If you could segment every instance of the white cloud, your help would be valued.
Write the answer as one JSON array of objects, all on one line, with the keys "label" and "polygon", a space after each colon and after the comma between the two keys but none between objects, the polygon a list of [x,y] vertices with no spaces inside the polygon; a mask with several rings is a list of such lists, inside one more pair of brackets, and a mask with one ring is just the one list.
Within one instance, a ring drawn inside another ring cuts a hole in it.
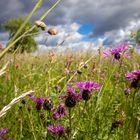
[{"label": "white cloud", "polygon": [[109,32],[107,32],[103,35],[105,36],[104,43],[106,45],[110,44],[114,45],[121,42],[125,42],[123,41],[134,44],[134,42],[135,40],[130,37],[131,32],[134,32],[132,31],[136,32],[140,27],[140,20],[136,21],[130,21],[128,25],[125,27],[117,30],[113,30]]},{"label": "white cloud", "polygon": [[[97,47],[95,47],[93,42],[89,41],[86,41],[84,40],[86,36],[82,34],[81,35],[78,31],[81,25],[77,23],[71,23],[73,24],[59,25],[55,27],[58,29],[58,34],[55,36],[49,36],[49,35],[45,33],[45,35],[43,32],[40,34],[39,35],[36,39],[41,45],[40,46],[41,50],[47,50],[51,48],[57,50],[66,51],[68,49],[75,51],[76,50],[83,50],[87,49],[92,48],[95,50],[97,50]],[[46,43],[45,41],[46,39]]]}]

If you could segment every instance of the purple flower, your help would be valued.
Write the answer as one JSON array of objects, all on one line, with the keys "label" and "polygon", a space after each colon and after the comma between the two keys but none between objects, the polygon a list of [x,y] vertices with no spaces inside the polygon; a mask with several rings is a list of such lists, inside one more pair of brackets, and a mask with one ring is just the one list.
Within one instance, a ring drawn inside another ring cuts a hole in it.
[{"label": "purple flower", "polygon": [[43,98],[37,98],[34,100],[36,104],[36,108],[37,110],[41,110],[44,100]]},{"label": "purple flower", "polygon": [[63,134],[64,132],[64,126],[60,125],[55,126],[53,125],[49,125],[47,128],[49,132],[53,133],[51,134],[59,135],[60,138]]},{"label": "purple flower", "polygon": [[8,132],[9,130],[9,128],[2,128],[0,132],[0,136],[1,136]]},{"label": "purple flower", "polygon": [[29,94],[29,98],[33,100],[36,104],[36,108],[38,111],[41,110],[42,107],[44,102],[48,97],[44,97],[40,98],[35,97],[32,93],[30,96]]},{"label": "purple flower", "polygon": [[126,77],[129,81],[132,81],[131,86],[131,87],[135,88],[140,87],[140,69],[136,70],[135,70],[127,74]]},{"label": "purple flower", "polygon": [[123,43],[121,44],[115,48],[109,48],[104,51],[103,52],[103,57],[105,58],[110,56],[113,55],[116,60],[118,60],[122,57],[120,56],[123,55],[126,51],[127,49],[128,51],[128,45],[125,43]]},{"label": "purple flower", "polygon": [[83,82],[78,82],[77,84],[80,89],[87,90],[91,92],[93,89],[98,90],[96,91],[100,90],[101,87],[100,84],[97,83],[93,81],[87,81],[89,82],[85,81],[81,81]]},{"label": "purple flower", "polygon": [[127,74],[126,77],[128,80],[132,80],[137,79],[140,75],[140,69],[136,70],[135,70]]},{"label": "purple flower", "polygon": [[53,113],[53,118],[57,120],[59,118],[63,118],[61,117],[66,116],[66,109],[64,104],[59,104]]},{"label": "purple flower", "polygon": [[10,138],[3,137],[3,135],[7,133],[9,130],[9,128],[2,128],[0,132],[0,140],[10,140]]},{"label": "purple flower", "polygon": [[74,107],[76,105],[76,101],[78,101],[79,97],[79,95],[75,93],[75,87],[74,89],[70,83],[69,86],[67,88],[67,94],[63,96],[60,96],[61,99],[65,99],[65,105],[70,108]]},{"label": "purple flower", "polygon": [[101,86],[101,85],[93,81],[85,82],[87,81],[81,81],[83,82],[78,82],[77,84],[80,89],[81,89],[81,93],[82,99],[88,101],[90,98],[92,90],[94,89],[98,91],[100,90]]}]

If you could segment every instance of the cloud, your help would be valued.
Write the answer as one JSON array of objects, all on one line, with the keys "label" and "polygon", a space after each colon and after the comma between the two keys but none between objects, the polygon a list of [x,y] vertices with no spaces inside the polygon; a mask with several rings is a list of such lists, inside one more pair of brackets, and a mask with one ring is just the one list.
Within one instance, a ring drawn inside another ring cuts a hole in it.
[{"label": "cloud", "polygon": [[[133,2],[130,0],[94,0],[65,0],[67,1],[62,0],[59,4],[45,19],[46,24],[55,26],[62,32],[58,34],[58,36],[50,38],[43,34],[38,37],[38,41],[44,45],[47,41],[47,45],[50,46],[50,44],[54,46],[62,41],[66,38],[65,45],[73,43],[77,43],[82,42],[85,36],[79,33],[77,29],[81,26],[75,23],[90,23],[94,27],[90,35],[91,38],[97,38],[94,44],[96,45],[101,44],[112,44],[128,40],[127,36],[129,32],[139,24],[140,13],[139,10],[140,0],[133,0]],[[0,0],[0,23],[1,23],[10,18],[16,17],[23,16],[27,15],[32,9],[38,0]],[[56,0],[52,1],[48,1],[44,0],[43,4],[38,10],[33,17],[32,20],[33,21],[39,18]]]},{"label": "cloud", "polygon": [[45,50],[52,49],[52,48],[59,51],[60,50],[66,51],[68,49],[75,51],[78,50],[84,50],[90,48],[97,49],[97,47],[94,47],[94,43],[88,42],[90,41],[85,41],[86,35],[80,34],[78,31],[81,26],[80,24],[76,23],[71,23],[73,24],[59,25],[55,27],[58,29],[58,34],[55,36],[51,36],[44,32],[40,33],[37,37],[36,35],[36,40],[38,41],[40,45],[38,46],[41,48],[41,52]]},{"label": "cloud", "polygon": [[140,20],[137,21],[132,21],[124,28],[122,28],[118,30],[113,30],[109,32],[107,32],[105,33],[105,37],[103,43],[103,45],[113,45],[117,44],[121,42],[125,42],[129,43],[133,45],[136,45],[135,41],[136,40],[130,37],[131,32],[134,32],[132,31],[136,32],[140,27]]},{"label": "cloud", "polygon": [[[102,35],[106,32],[119,29],[119,28],[123,28],[128,25],[129,22],[137,20],[140,16],[139,9],[140,1],[138,0],[133,0],[133,2],[130,0],[107,0],[109,1],[103,0],[86,0],[88,1],[82,0],[68,0],[66,1],[62,0],[61,2],[53,12],[46,18],[46,22],[53,25],[65,24],[69,24],[78,21],[91,23],[96,26],[95,27],[93,31],[93,36]],[[21,15],[26,15],[33,7],[37,1],[38,0],[26,0],[22,1],[18,0],[1,0],[0,3],[0,19],[4,19]],[[53,4],[56,0],[51,2],[45,1],[43,2],[43,6],[39,9],[35,16],[35,18],[39,18],[39,17],[49,6]]]}]

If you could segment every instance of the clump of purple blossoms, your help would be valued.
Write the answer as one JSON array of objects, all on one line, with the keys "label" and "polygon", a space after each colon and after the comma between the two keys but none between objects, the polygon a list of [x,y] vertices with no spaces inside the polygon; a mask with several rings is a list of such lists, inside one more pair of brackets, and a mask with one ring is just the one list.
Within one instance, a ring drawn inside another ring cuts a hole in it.
[{"label": "clump of purple blossoms", "polygon": [[6,134],[9,130],[9,128],[2,128],[0,131],[0,140],[10,140],[10,138],[7,138],[2,135]]},{"label": "clump of purple blossoms", "polygon": [[140,69],[136,70],[135,70],[127,74],[126,77],[129,81],[133,81],[131,83],[131,87],[136,89],[136,88],[140,87]]},{"label": "clump of purple blossoms", "polygon": [[67,88],[67,94],[59,97],[62,99],[65,99],[65,103],[66,107],[71,108],[75,106],[77,101],[79,100],[79,96],[75,91],[75,87],[74,89],[70,83]]},{"label": "clump of purple blossoms", "polygon": [[90,99],[91,95],[91,93],[93,90],[94,89],[97,91],[99,91],[101,87],[101,85],[93,81],[87,81],[89,82],[85,81],[81,81],[83,82],[78,82],[77,84],[80,89],[81,89],[81,93],[80,91],[83,100],[88,101]]},{"label": "clump of purple blossoms", "polygon": [[63,118],[61,117],[66,116],[66,110],[65,105],[61,103],[61,105],[60,103],[54,111],[53,113],[53,117],[56,121],[58,118]]},{"label": "clump of purple blossoms", "polygon": [[114,59],[119,60],[121,57],[121,55],[125,55],[124,54],[128,49],[129,48],[128,45],[129,44],[123,43],[121,44],[115,48],[110,48],[103,51],[103,56],[104,58],[108,57],[112,55],[114,56]]},{"label": "clump of purple blossoms", "polygon": [[38,98],[33,95],[29,95],[30,99],[32,99],[36,104],[36,108],[38,111],[42,109],[42,105],[44,109],[47,110],[51,110],[53,106],[51,99],[48,97],[44,97]]},{"label": "clump of purple blossoms", "polygon": [[64,126],[60,125],[55,126],[53,125],[49,125],[47,128],[49,132],[50,132],[55,135],[58,135],[60,138],[64,133]]}]

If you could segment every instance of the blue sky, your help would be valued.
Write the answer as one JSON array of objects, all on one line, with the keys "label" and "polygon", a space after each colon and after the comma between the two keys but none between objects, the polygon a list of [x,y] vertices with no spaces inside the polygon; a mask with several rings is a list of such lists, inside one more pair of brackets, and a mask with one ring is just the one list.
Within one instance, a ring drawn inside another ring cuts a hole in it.
[{"label": "blue sky", "polygon": [[80,22],[81,26],[78,31],[80,33],[85,35],[90,34],[93,30],[93,26],[94,28],[93,24],[89,23],[81,23]]},{"label": "blue sky", "polygon": [[[80,45],[87,46],[87,43],[92,43],[93,46],[106,45],[113,46],[118,43],[128,40],[131,31],[135,31],[140,28],[140,14],[139,10],[140,0],[133,0],[133,4],[131,0],[107,0],[109,1],[103,0],[65,0],[67,1],[61,0],[58,6],[46,17],[44,21],[48,27],[56,26],[59,30],[59,34],[55,37],[51,38],[48,37],[48,41],[47,45],[53,46],[57,44],[65,39],[64,45],[67,46],[72,46],[72,47]],[[16,18],[21,16],[25,16],[31,11],[35,4],[36,4],[37,0],[0,0],[0,25],[10,18]],[[43,4],[33,16],[31,21],[33,22],[37,20],[56,0],[52,1],[48,1],[44,0]],[[8,38],[8,33],[4,32],[0,32],[0,42],[4,43]],[[40,31],[40,35],[36,37],[37,41],[43,45],[47,44],[43,44],[44,37],[43,39],[44,34]]]}]

